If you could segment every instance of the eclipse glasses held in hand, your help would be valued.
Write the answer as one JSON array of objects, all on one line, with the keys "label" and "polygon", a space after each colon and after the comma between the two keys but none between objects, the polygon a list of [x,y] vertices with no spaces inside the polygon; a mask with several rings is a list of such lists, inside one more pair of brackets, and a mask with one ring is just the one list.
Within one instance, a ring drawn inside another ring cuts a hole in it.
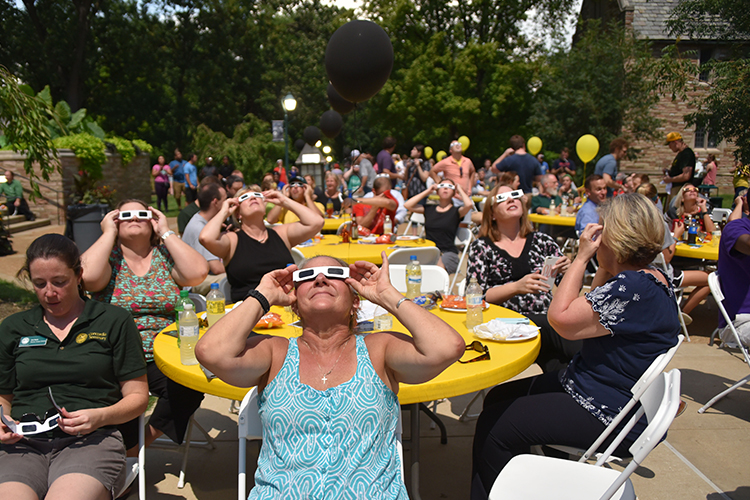
[{"label": "eclipse glasses held in hand", "polygon": [[153,218],[151,210],[136,210],[134,211],[120,211],[118,217],[119,220],[125,221],[134,219],[143,220],[150,220]]},{"label": "eclipse glasses held in hand", "polygon": [[320,273],[330,279],[338,279],[343,280],[350,277],[349,269],[348,267],[334,266],[322,266],[316,267],[295,270],[293,274],[293,282],[298,283],[315,279]]},{"label": "eclipse glasses held in hand", "polygon": [[25,414],[21,417],[21,421],[17,424],[12,420],[7,418],[4,414],[2,405],[0,405],[0,419],[13,433],[21,435],[31,435],[46,432],[58,427],[58,420],[62,411],[55,401],[52,395],[51,388],[47,388],[49,392],[48,396],[54,408],[47,411],[43,420],[34,413],[29,413]]},{"label": "eclipse glasses held in hand", "polygon": [[454,185],[450,183],[441,183],[436,186],[438,190],[439,189],[442,188],[446,188],[454,190],[456,189]]},{"label": "eclipse glasses held in hand", "polygon": [[246,200],[251,198],[255,198],[264,199],[264,195],[260,192],[250,191],[252,192],[247,192],[243,194],[238,198],[238,202],[241,203]]},{"label": "eclipse glasses held in hand", "polygon": [[495,196],[495,201],[497,204],[502,203],[510,199],[517,199],[521,198],[525,195],[522,190],[513,190],[515,191],[500,193]]}]

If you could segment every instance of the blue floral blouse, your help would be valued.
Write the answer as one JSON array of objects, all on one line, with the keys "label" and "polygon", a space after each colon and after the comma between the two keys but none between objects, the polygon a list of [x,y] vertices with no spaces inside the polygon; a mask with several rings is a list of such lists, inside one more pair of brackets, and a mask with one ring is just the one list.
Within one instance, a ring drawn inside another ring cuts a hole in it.
[{"label": "blue floral blouse", "polygon": [[[580,404],[607,426],[632,397],[631,389],[656,357],[675,345],[680,329],[677,306],[671,284],[665,285],[652,274],[642,271],[625,271],[585,295],[593,310],[598,313],[600,323],[612,334],[584,340],[582,348],[559,377],[565,390]],[[643,418],[630,433],[631,440],[639,435],[645,427]]]}]

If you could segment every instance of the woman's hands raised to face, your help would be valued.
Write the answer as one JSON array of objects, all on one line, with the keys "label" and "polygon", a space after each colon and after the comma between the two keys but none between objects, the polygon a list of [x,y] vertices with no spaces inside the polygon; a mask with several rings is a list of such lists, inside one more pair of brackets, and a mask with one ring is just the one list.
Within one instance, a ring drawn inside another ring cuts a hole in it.
[{"label": "woman's hands raised to face", "polygon": [[601,243],[601,238],[603,226],[599,224],[588,224],[583,231],[579,239],[579,250],[576,259],[583,259],[587,262],[595,255]]},{"label": "woman's hands raised to face", "polygon": [[273,271],[264,275],[256,289],[265,296],[270,305],[289,306],[296,302],[296,292],[293,280],[293,272],[297,270],[297,265],[291,265],[285,268]]},{"label": "woman's hands raised to face", "polygon": [[382,306],[384,303],[384,296],[386,292],[395,291],[395,289],[391,283],[389,273],[389,266],[386,253],[382,252],[383,265],[379,269],[375,264],[365,261],[358,261],[349,266],[351,277],[345,281],[354,288],[356,292],[369,301]]}]

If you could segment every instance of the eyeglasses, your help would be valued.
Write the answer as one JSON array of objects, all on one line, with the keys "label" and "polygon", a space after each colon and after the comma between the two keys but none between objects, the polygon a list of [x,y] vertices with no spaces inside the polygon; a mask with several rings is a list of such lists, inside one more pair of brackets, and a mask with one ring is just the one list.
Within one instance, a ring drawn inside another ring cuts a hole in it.
[{"label": "eyeglasses", "polygon": [[349,268],[338,266],[323,266],[319,267],[315,267],[296,270],[293,274],[293,282],[298,283],[315,279],[320,273],[330,279],[338,279],[343,280],[350,277]]},{"label": "eyeglasses", "polygon": [[143,220],[150,220],[153,218],[150,210],[139,210],[135,211],[120,211],[118,218],[120,220],[130,220],[134,219]]},{"label": "eyeglasses", "polygon": [[48,397],[54,406],[45,413],[44,420],[34,413],[27,413],[22,416],[18,424],[4,416],[3,405],[0,405],[0,420],[14,433],[21,435],[30,435],[37,434],[51,430],[58,427],[58,420],[60,417],[61,408],[57,405],[52,396],[51,388],[48,388],[49,393]]},{"label": "eyeglasses", "polygon": [[522,190],[513,190],[515,191],[501,193],[497,194],[494,201],[498,204],[502,203],[510,199],[517,199],[522,198],[524,194]]},{"label": "eyeglasses", "polygon": [[466,361],[460,360],[458,359],[459,363],[465,364],[485,360],[490,360],[489,348],[478,341],[474,341],[465,347],[466,351],[472,350],[477,352],[484,353],[479,356]]},{"label": "eyeglasses", "polygon": [[247,192],[238,197],[238,202],[241,203],[248,199],[253,198],[255,198],[264,199],[264,195],[260,192],[256,192],[252,191],[253,192]]},{"label": "eyeglasses", "polygon": [[455,190],[455,186],[453,184],[449,183],[441,183],[437,185],[437,186],[438,189],[442,188],[446,188],[450,189]]},{"label": "eyeglasses", "polygon": [[694,187],[685,187],[683,190],[683,192],[698,192],[698,189]]}]

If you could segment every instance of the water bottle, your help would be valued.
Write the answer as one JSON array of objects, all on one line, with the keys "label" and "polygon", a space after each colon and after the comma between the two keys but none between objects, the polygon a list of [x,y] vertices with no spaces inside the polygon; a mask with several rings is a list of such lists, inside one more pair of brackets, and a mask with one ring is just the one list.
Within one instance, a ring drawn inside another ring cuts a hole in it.
[{"label": "water bottle", "polygon": [[383,234],[392,234],[393,230],[393,227],[392,222],[390,216],[386,215],[385,222],[384,220]]},{"label": "water bottle", "polygon": [[552,199],[550,203],[549,211],[549,215],[554,215],[554,214],[556,207],[554,199]]},{"label": "water bottle", "polygon": [[175,321],[178,332],[179,332],[180,314],[184,309],[184,304],[191,304],[195,310],[195,305],[189,297],[189,290],[180,290],[180,296],[175,306]]},{"label": "water bottle", "polygon": [[409,299],[413,299],[421,294],[422,274],[421,266],[415,255],[411,255],[410,258],[410,262],[406,267],[406,297]]},{"label": "water bottle", "polygon": [[472,331],[477,326],[483,324],[482,299],[482,290],[478,283],[476,278],[472,277],[466,291],[466,325],[468,330]]},{"label": "water bottle", "polygon": [[374,317],[373,324],[374,329],[377,331],[391,330],[393,326],[393,319],[390,313],[386,310],[380,307],[378,307],[376,311],[376,316]]},{"label": "water bottle", "polygon": [[218,283],[212,283],[210,287],[210,291],[206,298],[207,304],[207,320],[209,327],[213,326],[225,313],[225,297],[219,288]]},{"label": "water bottle", "polygon": [[179,339],[180,337],[180,360],[183,365],[197,365],[198,362],[195,356],[194,349],[199,337],[199,325],[198,318],[194,312],[192,303],[185,303],[184,310],[180,314]]}]

